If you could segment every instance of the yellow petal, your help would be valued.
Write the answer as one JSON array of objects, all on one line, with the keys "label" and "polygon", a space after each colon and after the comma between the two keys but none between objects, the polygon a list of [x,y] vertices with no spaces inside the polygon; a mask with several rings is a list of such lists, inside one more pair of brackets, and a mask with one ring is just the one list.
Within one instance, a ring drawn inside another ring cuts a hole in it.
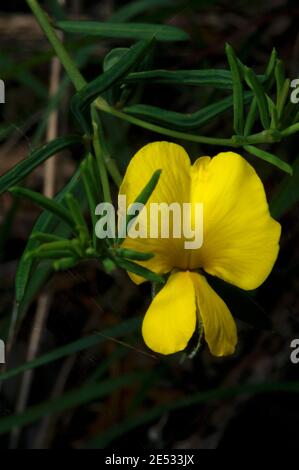
[{"label": "yellow petal", "polygon": [[[162,173],[157,186],[147,204],[147,211],[150,203],[164,203],[168,204],[189,202],[190,194],[190,184],[191,178],[190,174],[191,164],[187,153],[182,147],[176,144],[167,142],[154,142],[143,147],[132,159],[128,167],[122,184],[120,190],[120,195],[126,195],[127,199],[127,205],[132,204],[149,181],[155,171],[161,169]],[[156,256],[149,261],[138,263],[159,274],[167,273],[175,266],[184,268],[186,266],[185,253],[183,247],[184,239],[172,238],[140,238],[132,239],[127,237],[123,246],[141,252],[153,252]],[[143,279],[137,276],[131,276],[135,282],[139,282]],[[147,225],[147,234],[150,230],[150,222]],[[170,223],[170,234],[172,234],[172,226]],[[160,224],[157,231],[160,235]]]},{"label": "yellow petal", "polygon": [[225,280],[246,290],[254,289],[264,282],[271,271],[278,255],[281,226],[270,215],[263,184],[252,166],[241,156],[232,152],[218,154],[213,160],[206,157],[198,159],[192,167],[192,178],[191,201],[203,203],[204,228],[203,233],[203,245],[201,249],[192,252],[191,257],[190,268],[202,267],[209,273]]},{"label": "yellow petal", "polygon": [[147,312],[143,322],[142,331],[144,340],[148,347],[154,351],[165,355],[175,353],[185,349],[195,330],[196,324],[196,306],[194,286],[189,272],[178,272],[170,276],[166,284],[153,300]]},{"label": "yellow petal", "polygon": [[228,308],[224,302],[210,286],[204,276],[195,273],[191,273],[192,280],[194,285],[199,315],[203,325],[205,338],[211,352],[215,356],[226,356],[234,353],[237,342],[237,332],[235,322]]}]

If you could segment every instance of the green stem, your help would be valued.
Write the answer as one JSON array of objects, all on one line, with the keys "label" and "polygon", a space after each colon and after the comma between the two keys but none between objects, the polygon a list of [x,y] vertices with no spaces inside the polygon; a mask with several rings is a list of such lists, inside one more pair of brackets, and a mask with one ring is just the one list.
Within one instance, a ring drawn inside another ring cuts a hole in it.
[{"label": "green stem", "polygon": [[237,146],[232,139],[217,138],[213,138],[180,132],[169,129],[147,122],[135,117],[129,115],[112,107],[102,98],[98,98],[95,102],[96,107],[100,110],[126,121],[132,124],[146,129],[151,131],[170,136],[171,137],[187,140],[206,144],[225,145],[234,147]]},{"label": "green stem", "polygon": [[299,123],[297,123],[293,125],[282,131],[281,133],[283,137],[287,137],[298,132],[299,132]]},{"label": "green stem", "polygon": [[[74,85],[77,91],[81,90],[87,83],[78,68],[61,41],[51,24],[47,15],[40,6],[37,0],[27,0],[28,4],[49,41],[65,69],[69,78]],[[110,156],[106,162],[107,168],[113,180],[117,186],[120,186],[122,179],[121,175],[114,160]]]},{"label": "green stem", "polygon": [[32,11],[38,22],[56,53],[64,67],[69,77],[77,90],[81,89],[86,85],[86,81],[81,74],[73,60],[69,54],[63,46],[58,36],[55,31],[51,25],[47,15],[40,6],[37,0],[27,0],[28,5]]},{"label": "green stem", "polygon": [[260,133],[249,136],[234,136],[228,139],[226,138],[215,138],[185,133],[168,129],[142,120],[138,118],[128,115],[122,111],[117,110],[109,105],[104,99],[98,98],[95,102],[96,108],[137,126],[162,134],[172,137],[200,143],[233,147],[240,147],[247,144],[256,144],[271,143],[279,141],[281,137],[277,131],[267,130]]}]

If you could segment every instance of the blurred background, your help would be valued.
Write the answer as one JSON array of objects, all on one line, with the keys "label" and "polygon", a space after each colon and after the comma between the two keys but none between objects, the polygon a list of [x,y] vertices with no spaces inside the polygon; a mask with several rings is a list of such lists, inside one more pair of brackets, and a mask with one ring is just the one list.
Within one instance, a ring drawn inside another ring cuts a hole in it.
[{"label": "blurred background", "polygon": [[[277,210],[283,229],[279,259],[269,279],[254,295],[254,301],[262,306],[271,322],[271,327],[265,330],[238,320],[239,344],[235,356],[222,359],[212,357],[205,345],[192,360],[184,355],[160,357],[147,350],[142,340],[140,323],[151,299],[151,285],[134,286],[124,271],[116,270],[108,275],[94,263],[83,263],[71,270],[44,279],[42,274],[16,334],[14,330],[14,295],[16,268],[40,210],[28,202],[14,199],[7,192],[0,200],[0,337],[7,342],[7,361],[3,372],[97,332],[100,341],[26,373],[17,375],[0,384],[0,418],[12,418],[9,427],[0,437],[1,448],[71,448],[100,447],[145,449],[218,448],[297,447],[299,418],[298,395],[268,384],[299,381],[299,365],[292,364],[290,342],[299,336],[299,260],[298,253],[299,187],[298,140],[296,136],[270,148],[272,152],[294,164],[295,172],[292,181],[280,171],[255,158],[250,159],[265,183],[268,198],[274,205],[283,198],[283,207]],[[151,68],[182,69],[227,68],[224,49],[227,42],[233,46],[241,60],[263,74],[273,46],[285,64],[288,76],[293,79],[299,76],[299,6],[296,0],[241,0],[233,2],[227,0],[151,1],[127,2],[115,0],[66,0],[64,8],[68,18],[102,20],[121,18],[125,20],[177,25],[191,36],[190,42],[160,43],[153,56]],[[77,127],[69,110],[69,100],[75,91],[53,59],[53,53],[25,1],[0,2],[0,78],[6,83],[6,103],[0,106],[0,175],[26,157],[31,150],[52,138],[76,132]],[[148,84],[140,90],[140,102],[186,113],[198,110],[220,94],[217,90],[174,85]],[[106,116],[105,127],[111,151],[123,172],[135,151],[149,141],[160,140],[161,136]],[[65,44],[80,65],[85,78],[90,80],[101,73],[103,58],[114,47],[126,47],[130,41],[65,36]],[[26,179],[26,186],[37,191],[56,194],[69,180],[82,156],[77,148],[59,155],[51,166],[42,165]],[[231,116],[228,112],[204,127],[203,135],[231,137]],[[193,159],[201,155],[214,155],[221,149],[183,142]],[[52,2],[40,2],[51,13]],[[19,421],[13,420],[16,413],[24,417]],[[254,384],[267,384],[257,389]],[[124,8],[134,4],[140,7]]]}]

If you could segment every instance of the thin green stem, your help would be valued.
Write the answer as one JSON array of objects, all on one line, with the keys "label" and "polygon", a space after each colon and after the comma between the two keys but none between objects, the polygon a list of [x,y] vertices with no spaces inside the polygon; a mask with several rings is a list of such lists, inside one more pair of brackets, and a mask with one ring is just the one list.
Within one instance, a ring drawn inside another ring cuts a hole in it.
[{"label": "thin green stem", "polygon": [[[53,28],[47,15],[40,6],[37,0],[26,0],[38,22],[45,34],[66,71],[69,78],[71,80],[77,91],[81,90],[87,83],[82,75],[73,59],[71,57]],[[106,166],[115,184],[119,187],[122,181],[122,177],[114,160],[109,155],[109,158],[105,159]]]},{"label": "thin green stem", "polygon": [[285,137],[292,135],[298,132],[299,132],[299,123],[297,123],[289,127],[281,132],[282,136]]},{"label": "thin green stem", "polygon": [[214,138],[192,134],[185,133],[169,129],[147,122],[135,117],[128,115],[122,111],[117,110],[109,105],[104,99],[98,98],[95,102],[97,109],[108,113],[132,124],[149,130],[155,132],[176,138],[200,143],[233,147],[239,147],[248,144],[256,144],[271,143],[279,141],[281,137],[279,132],[270,130],[263,131],[260,133],[249,136],[233,136],[230,138]]},{"label": "thin green stem", "polygon": [[171,137],[192,141],[200,143],[220,145],[224,145],[235,147],[236,145],[232,139],[227,139],[221,138],[221,139],[195,135],[172,130],[147,122],[135,117],[129,115],[112,107],[102,98],[98,98],[95,102],[96,107],[100,110],[126,121],[132,124],[146,129],[151,131],[170,136]]},{"label": "thin green stem", "polygon": [[69,77],[77,90],[81,89],[86,85],[86,81],[81,74],[73,60],[62,44],[59,38],[54,29],[51,25],[49,19],[47,15],[40,6],[37,0],[27,0],[28,5],[32,11],[38,22],[56,53],[65,69]]}]

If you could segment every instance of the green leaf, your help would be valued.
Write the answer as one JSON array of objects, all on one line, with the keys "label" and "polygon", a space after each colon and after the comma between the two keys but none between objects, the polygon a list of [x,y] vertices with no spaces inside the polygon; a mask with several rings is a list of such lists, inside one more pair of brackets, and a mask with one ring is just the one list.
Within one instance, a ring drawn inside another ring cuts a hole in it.
[{"label": "green leaf", "polygon": [[[20,305],[20,311],[24,310],[46,280],[51,271],[51,267],[47,265],[42,267],[39,266],[38,269],[33,269],[33,260],[25,261],[26,255],[27,253],[37,247],[39,243],[33,239],[29,239],[19,264],[16,276],[16,284],[15,293],[17,305]],[[71,234],[71,230],[55,216],[47,211],[41,214],[34,226],[32,231],[32,235],[37,232],[49,232],[63,237],[67,237]],[[56,196],[54,200],[59,203],[63,202],[66,194],[70,191],[77,192],[79,199],[82,194],[81,184],[79,180],[80,171],[78,169],[70,181],[60,193]]]},{"label": "green leaf", "polygon": [[140,40],[151,40],[154,36],[157,41],[185,41],[189,39],[189,35],[184,31],[176,27],[169,25],[142,23],[113,23],[89,21],[60,21],[56,23],[57,27],[67,33],[75,33],[84,34],[84,36],[93,36],[105,38],[129,39]]},{"label": "green leaf", "polygon": [[279,119],[281,117],[284,110],[285,105],[288,98],[291,83],[290,79],[287,78],[281,88],[279,94],[277,98],[277,111]]},{"label": "green leaf", "polygon": [[276,86],[277,94],[277,105],[278,103],[282,88],[283,88],[285,81],[285,71],[283,62],[280,60],[278,60],[276,64],[275,71]]},{"label": "green leaf", "polygon": [[30,200],[43,209],[48,211],[55,215],[67,224],[76,234],[76,224],[73,218],[70,214],[68,210],[58,203],[52,199],[48,198],[41,194],[31,190],[24,188],[18,187],[14,187],[10,189],[11,193],[19,197],[25,198]]},{"label": "green leaf", "polygon": [[79,231],[82,231],[87,239],[89,238],[89,232],[88,227],[81,209],[79,202],[74,197],[71,193],[68,193],[65,198],[69,209],[73,219],[75,221],[76,227]]},{"label": "green leaf", "polygon": [[72,99],[71,104],[71,108],[76,118],[84,130],[88,134],[92,132],[90,124],[86,119],[84,112],[91,103],[105,91],[121,80],[144,56],[153,45],[153,41],[150,42],[146,41],[141,41],[131,47],[127,53],[114,66],[80,90]]},{"label": "green leaf", "polygon": [[[157,185],[159,181],[161,174],[162,170],[158,169],[153,174],[149,181],[143,189],[136,199],[133,204],[141,204],[146,205],[146,204],[151,196]],[[125,225],[125,227],[121,227],[121,232],[126,233],[127,233],[129,224],[131,223],[133,219],[134,219],[139,215],[127,215],[124,221]],[[116,244],[121,244],[124,240],[126,238],[122,238],[120,237],[116,240]]]},{"label": "green leaf", "polygon": [[168,7],[173,7],[173,0],[137,0],[126,4],[115,12],[113,14],[109,19],[109,22],[121,23],[126,22],[143,13],[155,8]]},{"label": "green leaf", "polygon": [[293,177],[287,176],[285,177],[275,192],[270,204],[270,211],[273,217],[280,218],[299,201],[299,158],[298,156],[293,165]]},{"label": "green leaf", "polygon": [[62,250],[64,249],[58,250],[52,250],[48,249],[47,251],[43,251],[39,248],[29,253],[28,252],[26,260],[27,259],[33,259],[37,258],[39,259],[54,260],[58,260],[65,257],[71,256],[72,252],[68,250]]},{"label": "green leaf", "polygon": [[267,97],[267,101],[270,115],[271,119],[270,129],[278,129],[279,122],[279,118],[278,114],[277,109],[271,98],[268,95]]},{"label": "green leaf", "polygon": [[234,51],[228,43],[226,46],[226,52],[229,65],[231,70],[233,85],[233,95],[234,117],[234,129],[237,135],[242,135],[244,130],[244,96],[242,83],[242,79],[237,58]]},{"label": "green leaf", "polygon": [[[191,114],[186,114],[170,111],[160,108],[148,105],[139,104],[132,106],[125,107],[124,112],[138,118],[177,130],[188,130],[197,129],[203,126],[208,122],[233,106],[233,97],[229,96],[217,102],[207,106]],[[245,102],[249,102],[253,95],[248,93],[245,97]]]},{"label": "green leaf", "polygon": [[270,129],[270,119],[268,106],[267,101],[267,97],[263,88],[263,87],[253,71],[253,70],[247,67],[244,67],[244,76],[246,81],[248,85],[252,90],[255,96],[260,115],[261,121],[264,129]]},{"label": "green leaf", "polygon": [[129,48],[122,48],[118,47],[120,48],[115,48],[110,51],[105,57],[103,63],[103,71],[106,72],[119,62],[119,61],[129,50]]},{"label": "green leaf", "polygon": [[34,232],[30,237],[31,240],[37,241],[41,243],[45,243],[57,241],[63,241],[64,239],[58,236],[51,234],[40,232]]},{"label": "green leaf", "polygon": [[82,143],[82,137],[78,136],[69,136],[56,139],[49,143],[34,151],[25,159],[16,165],[16,166],[0,177],[0,195],[7,191],[8,189],[22,180],[36,168],[49,158],[72,146],[77,146]]},{"label": "green leaf", "polygon": [[254,97],[250,105],[245,124],[244,132],[244,136],[249,136],[251,133],[255,122],[257,117],[257,101],[255,97]]},{"label": "green leaf", "polygon": [[260,149],[251,145],[245,145],[244,148],[247,152],[260,158],[277,167],[283,171],[292,175],[293,171],[292,167],[286,162],[285,162],[276,156],[270,153]]},{"label": "green leaf", "polygon": [[[261,80],[261,76],[257,75],[258,80],[262,83],[264,83],[266,93],[270,91],[272,87],[273,76],[276,64],[277,58],[277,52],[275,48],[273,48],[264,76],[266,80]],[[244,135],[248,137],[251,133],[254,125],[257,118],[257,101],[255,96],[250,105],[245,124]],[[272,115],[274,121],[274,114],[275,112],[272,108]],[[242,63],[242,68],[244,67]]]},{"label": "green leaf", "polygon": [[173,84],[195,86],[208,86],[221,89],[226,89],[231,90],[233,86],[231,71],[226,70],[209,69],[205,70],[180,70],[176,71],[160,70],[155,70],[130,73],[125,80],[126,83],[150,83]]},{"label": "green leaf", "polygon": [[[71,256],[77,253],[75,245],[73,239],[72,241],[68,240],[60,240],[58,241],[54,241],[42,244],[37,248],[31,252],[27,253],[27,258],[34,257],[47,258],[48,255],[50,259],[51,258],[58,258],[64,256]],[[55,252],[60,253],[56,257],[54,254]],[[82,254],[80,252],[79,256]]]},{"label": "green leaf", "polygon": [[78,262],[78,259],[73,257],[66,257],[68,258],[63,258],[55,261],[53,264],[53,269],[56,271],[63,271],[68,270],[75,266]]},{"label": "green leaf", "polygon": [[151,282],[160,283],[164,284],[165,282],[164,278],[161,276],[142,266],[132,261],[126,260],[122,258],[118,257],[115,256],[115,260],[118,265],[118,266],[127,271],[135,274]]},{"label": "green leaf", "polygon": [[[207,69],[205,70],[180,70],[176,71],[160,70],[156,70],[137,72],[130,73],[125,79],[125,83],[149,83],[172,84],[194,86],[206,86],[218,89],[223,89],[232,90],[233,86],[231,71],[222,69]],[[258,78],[262,83],[268,78],[264,75],[259,75]]]},{"label": "green leaf", "polygon": [[273,48],[271,53],[270,57],[266,70],[265,74],[267,78],[271,78],[273,74],[275,71],[276,64],[278,59],[277,52],[275,48]]},{"label": "green leaf", "polygon": [[119,324],[89,336],[80,339],[66,345],[58,348],[42,356],[15,368],[0,374],[0,382],[3,382],[29,370],[33,370],[39,367],[47,365],[58,360],[102,344],[108,340],[113,340],[135,332],[141,327],[141,320],[139,317],[135,317]]},{"label": "green leaf", "polygon": [[124,248],[115,248],[113,251],[116,256],[118,257],[125,258],[133,260],[142,261],[146,261],[152,259],[155,255],[152,253],[137,252],[133,250]]}]

